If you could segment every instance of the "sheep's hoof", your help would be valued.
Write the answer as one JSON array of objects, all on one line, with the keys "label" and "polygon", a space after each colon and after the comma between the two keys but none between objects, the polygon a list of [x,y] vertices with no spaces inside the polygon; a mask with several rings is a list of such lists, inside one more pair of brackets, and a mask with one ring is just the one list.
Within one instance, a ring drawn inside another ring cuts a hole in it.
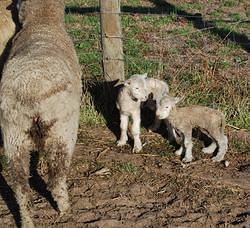
[{"label": "sheep's hoof", "polygon": [[62,216],[69,210],[70,206],[69,202],[67,201],[62,201],[64,200],[60,201],[62,200],[58,201],[57,202],[58,207],[59,211],[61,217]]},{"label": "sheep's hoof", "polygon": [[24,221],[26,220],[23,221],[22,227],[25,228],[35,228],[35,227],[31,219],[27,219],[29,220]]},{"label": "sheep's hoof", "polygon": [[192,161],[192,157],[185,157],[182,159],[182,163],[183,162],[187,163]]}]

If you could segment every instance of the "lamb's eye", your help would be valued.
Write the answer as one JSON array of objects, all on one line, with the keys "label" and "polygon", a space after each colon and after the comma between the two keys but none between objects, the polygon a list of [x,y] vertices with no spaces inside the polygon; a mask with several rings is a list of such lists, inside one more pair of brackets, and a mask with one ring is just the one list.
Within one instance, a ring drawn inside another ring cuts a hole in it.
[{"label": "lamb's eye", "polygon": [[166,110],[167,109],[170,107],[166,106]]},{"label": "lamb's eye", "polygon": [[139,90],[139,88],[137,87],[134,89]]}]

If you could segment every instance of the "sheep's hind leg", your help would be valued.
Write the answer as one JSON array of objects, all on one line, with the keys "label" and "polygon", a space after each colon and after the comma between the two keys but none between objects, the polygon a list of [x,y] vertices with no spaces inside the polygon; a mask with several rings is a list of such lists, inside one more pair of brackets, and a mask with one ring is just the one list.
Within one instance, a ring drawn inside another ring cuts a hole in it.
[{"label": "sheep's hind leg", "polygon": [[121,114],[120,117],[120,124],[121,134],[120,138],[117,142],[118,147],[119,146],[121,146],[125,145],[128,139],[127,133],[128,125],[129,117],[127,115]]},{"label": "sheep's hind leg", "polygon": [[212,154],[215,150],[217,146],[218,145],[214,142],[213,142],[208,146],[203,148],[202,151],[203,153],[208,154]]},{"label": "sheep's hind leg", "polygon": [[217,142],[218,142],[219,149],[217,155],[211,159],[215,162],[219,162],[223,160],[226,152],[228,148],[228,140],[227,136],[223,135],[223,136],[219,138]]},{"label": "sheep's hind leg", "polygon": [[[27,148],[21,148],[23,149],[18,149],[11,152],[13,155],[10,159],[10,163],[9,167],[11,175],[13,190],[15,194],[17,202],[19,206],[21,219],[22,223],[22,227],[29,228],[33,228],[34,226],[31,216],[30,208],[31,202],[30,203],[31,190],[28,182],[30,174],[29,169],[30,162],[30,158],[29,149]],[[9,150],[5,152],[9,153]]]},{"label": "sheep's hind leg", "polygon": [[54,139],[48,139],[46,143],[46,153],[48,153],[49,178],[48,181],[48,188],[51,192],[53,197],[57,204],[59,210],[61,214],[64,214],[68,209],[70,207],[66,181],[67,174],[69,170],[71,158],[73,151],[69,152],[69,148],[67,144],[68,142],[61,140],[63,139],[56,138],[52,138]]}]

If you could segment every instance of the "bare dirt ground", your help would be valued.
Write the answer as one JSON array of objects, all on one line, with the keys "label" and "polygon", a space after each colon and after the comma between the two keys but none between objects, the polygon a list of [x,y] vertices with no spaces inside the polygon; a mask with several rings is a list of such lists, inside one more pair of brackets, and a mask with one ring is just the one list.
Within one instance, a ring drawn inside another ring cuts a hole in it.
[{"label": "bare dirt ground", "polygon": [[[230,163],[229,167],[225,167],[224,164],[212,163],[208,156],[198,152],[202,144],[195,143],[196,150],[194,151],[195,161],[189,164],[180,163],[180,158],[173,155],[173,148],[169,147],[163,137],[159,134],[143,132],[142,136],[143,142],[147,142],[141,154],[132,154],[130,145],[120,148],[116,147],[115,142],[116,138],[108,129],[99,127],[85,127],[80,129],[78,142],[73,159],[70,173],[68,177],[68,183],[71,202],[71,210],[64,217],[59,217],[57,213],[44,197],[34,191],[33,217],[37,227],[250,227],[250,159],[247,153],[240,153],[229,148],[226,158]],[[0,177],[0,192],[3,198],[0,197],[0,227],[13,227],[15,222],[12,211],[16,214],[10,191],[2,176],[8,176],[7,171],[2,171]],[[42,175],[46,181],[46,166],[41,161]],[[43,187],[41,182],[38,189]],[[234,135],[230,132],[230,138]],[[238,137],[243,137],[240,133]]]}]

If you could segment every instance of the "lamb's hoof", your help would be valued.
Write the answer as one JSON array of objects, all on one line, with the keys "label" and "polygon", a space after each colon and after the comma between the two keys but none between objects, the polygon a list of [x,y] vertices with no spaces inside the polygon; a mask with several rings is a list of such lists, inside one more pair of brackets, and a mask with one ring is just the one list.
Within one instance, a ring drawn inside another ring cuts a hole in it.
[{"label": "lamb's hoof", "polygon": [[202,149],[202,152],[206,154],[211,154],[215,151],[213,150],[212,150],[209,148],[206,147]]},{"label": "lamb's hoof", "polygon": [[132,153],[138,153],[142,150],[142,146],[134,146],[133,151],[132,149]]},{"label": "lamb's hoof", "polygon": [[182,147],[180,148],[179,149],[175,151],[175,155],[180,156],[181,155],[183,150]]},{"label": "lamb's hoof", "polygon": [[212,161],[215,162],[220,162],[224,159],[223,158],[219,156],[216,156],[212,158]]},{"label": "lamb's hoof", "polygon": [[185,157],[182,159],[182,163],[183,162],[187,163],[192,161],[192,157]]},{"label": "lamb's hoof", "polygon": [[117,146],[122,146],[126,145],[126,141],[118,140],[117,142]]}]

